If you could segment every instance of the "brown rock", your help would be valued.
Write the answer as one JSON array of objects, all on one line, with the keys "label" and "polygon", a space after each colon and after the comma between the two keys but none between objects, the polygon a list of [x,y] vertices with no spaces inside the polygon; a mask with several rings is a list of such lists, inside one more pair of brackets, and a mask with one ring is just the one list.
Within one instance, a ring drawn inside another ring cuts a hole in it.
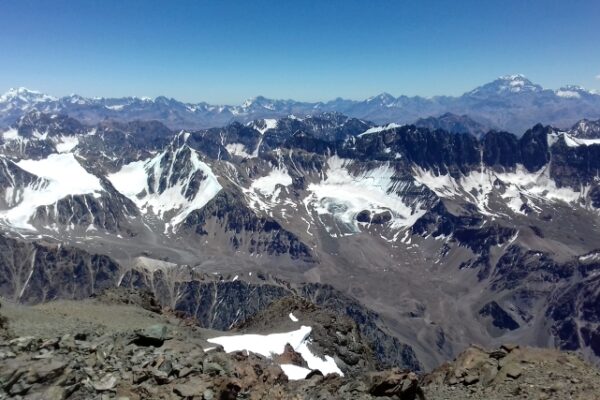
[{"label": "brown rock", "polygon": [[275,361],[279,364],[290,364],[302,367],[308,368],[307,362],[303,358],[301,354],[295,351],[293,347],[288,343],[285,347],[283,353],[275,357]]}]

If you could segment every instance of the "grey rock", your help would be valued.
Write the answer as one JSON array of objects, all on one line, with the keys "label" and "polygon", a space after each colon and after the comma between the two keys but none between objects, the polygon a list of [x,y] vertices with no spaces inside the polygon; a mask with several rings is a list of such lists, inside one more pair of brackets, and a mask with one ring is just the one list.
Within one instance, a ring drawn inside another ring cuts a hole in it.
[{"label": "grey rock", "polygon": [[521,367],[515,364],[508,364],[502,368],[502,370],[506,375],[508,377],[514,379],[518,379],[521,375],[523,371]]}]

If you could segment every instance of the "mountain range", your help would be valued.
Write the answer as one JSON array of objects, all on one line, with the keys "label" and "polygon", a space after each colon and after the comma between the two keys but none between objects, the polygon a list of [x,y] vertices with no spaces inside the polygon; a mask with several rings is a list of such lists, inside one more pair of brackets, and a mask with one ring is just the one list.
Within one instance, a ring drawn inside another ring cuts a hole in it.
[{"label": "mountain range", "polygon": [[[507,342],[572,350],[597,363],[600,357],[600,121],[582,119],[566,129],[535,123],[520,136],[500,130],[474,134],[444,130],[440,124],[454,117],[405,125],[387,121],[382,125],[337,113],[235,121],[218,128],[178,130],[157,121],[80,120],[72,115],[29,110],[0,132],[0,295],[15,302],[36,303],[59,299],[82,299],[106,288],[121,287],[150,290],[162,305],[194,319],[206,328],[226,329],[292,293],[350,316],[374,345],[375,355],[382,364],[425,370],[455,356],[473,342],[492,347]],[[507,95],[545,92],[534,85],[509,85]],[[482,87],[471,95],[483,96],[492,89]]]},{"label": "mountain range", "polygon": [[212,105],[204,102],[192,104],[161,96],[154,99],[133,97],[117,98],[86,98],[75,94],[59,98],[22,88],[10,90],[0,97],[0,126],[8,126],[30,111],[35,110],[50,113],[66,114],[88,124],[94,124],[108,119],[124,122],[136,120],[157,120],[172,129],[200,129],[226,125],[235,121],[245,123],[258,119],[287,117],[291,115],[302,117],[327,112],[338,112],[356,118],[380,124],[390,123],[405,124],[449,113],[459,116],[467,115],[473,122],[468,125],[477,126],[477,131],[484,132],[491,129],[508,131],[520,135],[527,129],[537,123],[549,124],[564,129],[583,118],[600,119],[600,94],[571,85],[555,90],[545,89],[520,74],[503,76],[457,97],[446,96],[424,97],[393,96],[385,93],[363,100],[348,100],[339,98],[325,102],[302,102],[291,100],[273,100],[260,96],[247,100],[238,106],[222,105]]}]

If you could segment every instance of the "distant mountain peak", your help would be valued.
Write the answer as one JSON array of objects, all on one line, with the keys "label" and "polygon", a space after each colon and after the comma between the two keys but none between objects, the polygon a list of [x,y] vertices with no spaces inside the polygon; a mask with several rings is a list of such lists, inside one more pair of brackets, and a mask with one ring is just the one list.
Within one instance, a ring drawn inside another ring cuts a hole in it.
[{"label": "distant mountain peak", "polygon": [[544,89],[539,85],[534,83],[528,79],[522,74],[503,75],[491,82],[483,85],[467,93],[467,95],[479,95],[502,94],[531,93],[540,92]]},{"label": "distant mountain peak", "polygon": [[6,102],[10,101],[19,100],[23,102],[30,102],[49,101],[56,100],[56,98],[42,93],[38,91],[31,90],[24,87],[19,87],[17,88],[11,88],[6,92],[0,96],[0,102]]},{"label": "distant mountain peak", "polygon": [[366,102],[370,103],[371,102],[378,102],[383,105],[388,105],[392,103],[396,100],[396,98],[390,94],[386,92],[381,93],[381,94],[371,97],[366,100]]},{"label": "distant mountain peak", "polygon": [[260,95],[253,97],[244,101],[241,106],[242,108],[246,109],[254,107],[260,107],[267,108],[272,107],[272,105],[274,101],[265,97],[261,95]]}]

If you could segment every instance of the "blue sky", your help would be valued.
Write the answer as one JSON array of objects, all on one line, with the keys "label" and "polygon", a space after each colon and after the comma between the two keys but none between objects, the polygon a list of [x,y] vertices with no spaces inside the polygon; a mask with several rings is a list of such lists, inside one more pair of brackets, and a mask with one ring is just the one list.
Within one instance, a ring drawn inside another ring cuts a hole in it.
[{"label": "blue sky", "polygon": [[74,93],[90,96],[150,96],[165,95],[186,101],[236,104],[256,95],[303,100],[326,100],[338,97],[360,99],[380,93],[432,96],[440,94],[457,95],[504,74],[521,73],[545,87],[554,88],[570,83],[600,90],[600,0],[483,0],[473,1],[381,0],[359,1],[352,0],[290,1],[277,0],[227,1],[77,0],[65,1],[0,0],[0,93],[11,87],[23,86],[59,96]]}]

